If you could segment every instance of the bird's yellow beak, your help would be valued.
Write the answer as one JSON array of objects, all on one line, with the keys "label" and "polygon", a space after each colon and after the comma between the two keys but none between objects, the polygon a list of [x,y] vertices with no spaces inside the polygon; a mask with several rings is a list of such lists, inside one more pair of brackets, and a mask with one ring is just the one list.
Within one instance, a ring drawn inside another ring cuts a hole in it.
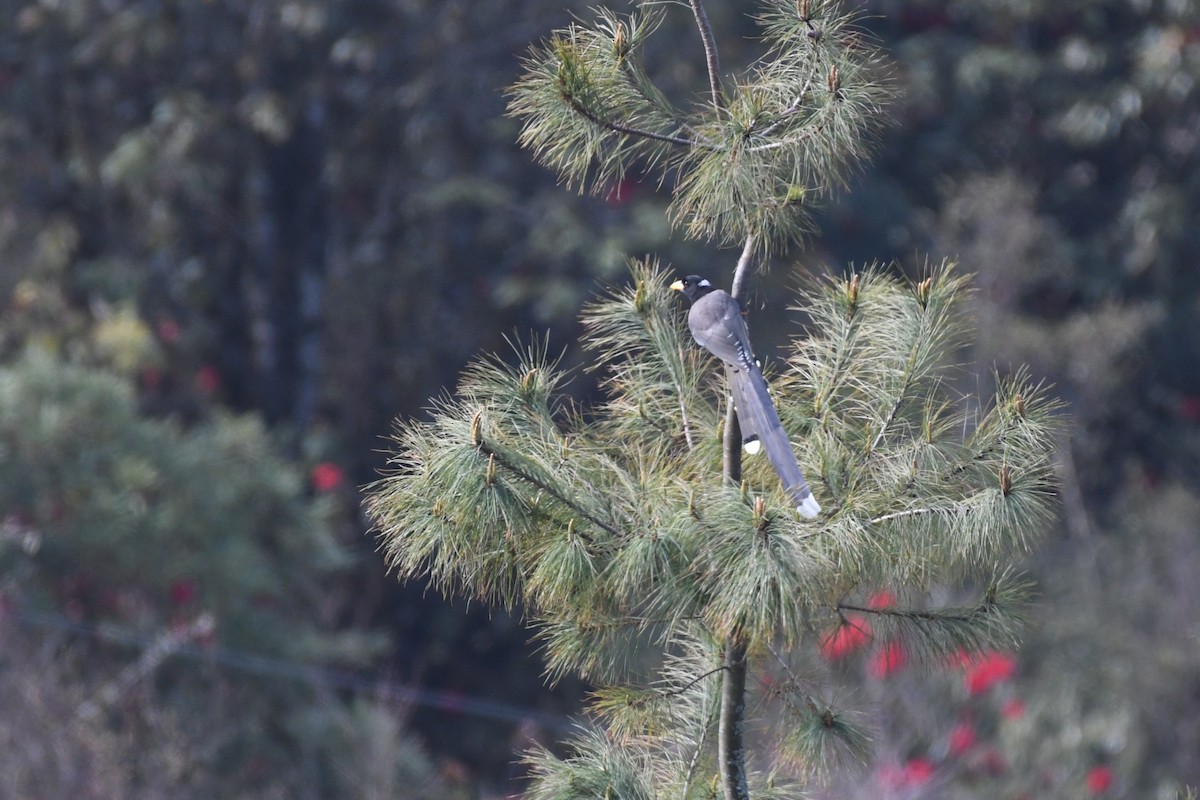
[{"label": "bird's yellow beak", "polygon": [[682,280],[676,280],[671,284],[669,288],[676,291],[683,291],[685,287]]}]

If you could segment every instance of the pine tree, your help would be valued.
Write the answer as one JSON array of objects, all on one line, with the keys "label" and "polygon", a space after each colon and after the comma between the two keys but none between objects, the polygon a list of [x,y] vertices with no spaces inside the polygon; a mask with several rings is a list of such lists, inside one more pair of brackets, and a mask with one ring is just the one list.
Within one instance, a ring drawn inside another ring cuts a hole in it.
[{"label": "pine tree", "polygon": [[[572,671],[596,684],[591,710],[602,725],[577,735],[566,759],[541,749],[528,754],[534,798],[793,797],[805,780],[865,756],[867,733],[814,682],[790,670],[792,654],[810,651],[865,614],[878,637],[901,641],[912,659],[1013,646],[1029,585],[1007,565],[1049,521],[1054,501],[1051,455],[1057,433],[1056,401],[1025,373],[998,378],[995,395],[985,404],[955,394],[953,358],[970,338],[964,307],[969,281],[951,264],[928,268],[918,281],[906,281],[879,267],[807,285],[796,300],[811,322],[772,379],[779,411],[825,513],[812,523],[797,518],[768,465],[741,461],[740,442],[716,362],[692,342],[666,269],[651,260],[633,263],[631,287],[610,293],[584,310],[585,343],[603,377],[604,400],[584,410],[564,399],[565,374],[542,341],[520,349],[516,363],[484,357],[467,368],[455,393],[434,406],[431,422],[400,422],[392,473],[373,487],[369,502],[388,560],[402,579],[425,577],[437,588],[524,610],[544,643],[550,680]],[[626,18],[601,9],[593,26],[574,24],[532,51],[509,107],[523,123],[522,142],[571,184],[602,187],[632,168],[660,170],[673,189],[672,219],[692,235],[743,247],[732,278],[737,297],[752,262],[804,234],[812,207],[864,156],[886,94],[877,54],[849,16],[827,1],[765,2],[759,17],[768,54],[733,85],[725,82],[702,2],[690,0],[707,55],[710,84],[704,104],[684,114],[649,80],[638,57],[663,17],[662,4],[647,2]],[[787,720],[775,745],[750,754],[745,732],[754,699],[770,699]],[[978,586],[978,598],[960,608],[933,607],[924,599],[932,588],[953,582]],[[764,694],[752,671],[777,662],[790,677]],[[884,605],[862,599],[882,587],[898,598]]]}]

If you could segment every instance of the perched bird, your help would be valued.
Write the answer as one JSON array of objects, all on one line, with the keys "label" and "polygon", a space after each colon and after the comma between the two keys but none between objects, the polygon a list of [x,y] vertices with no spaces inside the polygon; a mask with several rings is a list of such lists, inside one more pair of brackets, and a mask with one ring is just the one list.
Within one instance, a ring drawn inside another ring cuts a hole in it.
[{"label": "perched bird", "polygon": [[752,454],[763,448],[800,515],[808,519],[814,519],[821,511],[805,479],[769,394],[766,382],[750,345],[748,332],[738,301],[725,291],[716,288],[705,278],[690,275],[673,283],[670,288],[683,293],[692,305],[688,315],[688,325],[696,342],[724,362],[745,447]]}]

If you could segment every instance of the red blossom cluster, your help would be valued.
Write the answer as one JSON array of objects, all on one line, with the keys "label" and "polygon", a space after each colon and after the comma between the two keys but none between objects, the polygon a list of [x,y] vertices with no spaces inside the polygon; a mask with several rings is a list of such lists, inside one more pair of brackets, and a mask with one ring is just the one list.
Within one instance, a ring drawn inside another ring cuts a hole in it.
[{"label": "red blossom cluster", "polygon": [[934,763],[929,758],[915,757],[900,765],[893,764],[881,767],[877,774],[877,779],[880,785],[887,789],[894,791],[912,789],[925,785],[933,778],[936,770]]},{"label": "red blossom cluster", "polygon": [[[870,621],[865,614],[858,612],[849,612],[844,615],[840,624],[820,640],[820,656],[826,660],[832,661],[841,659],[859,650],[872,640],[873,630]],[[896,600],[894,594],[886,590],[882,590],[868,598],[867,607],[876,610],[885,609],[893,606]],[[899,668],[903,663],[903,653],[892,669]],[[898,660],[893,655],[892,660]]]},{"label": "red blossom cluster", "polygon": [[997,651],[987,651],[979,653],[970,653],[964,650],[951,657],[951,666],[962,669],[964,676],[964,685],[968,693],[973,696],[983,694],[996,685],[1010,680],[1016,675],[1017,663],[1014,655]]},{"label": "red blossom cluster", "polygon": [[1087,789],[1091,794],[1096,795],[1102,794],[1108,791],[1112,784],[1113,780],[1113,775],[1112,770],[1107,766],[1103,765],[1099,765],[1092,768],[1087,774],[1085,781]]},{"label": "red blossom cluster", "polygon": [[311,473],[311,480],[314,490],[320,493],[331,492],[341,487],[345,481],[345,474],[343,469],[336,464],[329,462],[321,462],[314,466]]}]

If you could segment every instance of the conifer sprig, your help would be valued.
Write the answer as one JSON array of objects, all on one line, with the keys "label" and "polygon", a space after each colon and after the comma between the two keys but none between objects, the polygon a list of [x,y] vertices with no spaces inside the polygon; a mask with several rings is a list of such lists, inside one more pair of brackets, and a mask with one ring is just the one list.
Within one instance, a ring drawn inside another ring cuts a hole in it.
[{"label": "conifer sprig", "polygon": [[[621,179],[633,165],[672,183],[671,220],[690,235],[731,246],[752,238],[760,252],[768,252],[802,237],[809,229],[811,212],[867,155],[890,91],[882,77],[882,57],[869,38],[858,29],[856,16],[825,0],[799,3],[767,0],[758,19],[763,27],[764,57],[730,85],[722,83],[714,43],[706,38],[712,102],[690,103],[684,112],[659,91],[636,57],[666,13],[659,4],[646,3],[626,18],[601,9],[594,24],[576,23],[556,33],[527,57],[523,76],[510,90],[509,113],[522,121],[521,143],[572,186],[601,189]],[[701,3],[691,3],[702,32],[710,33]]]}]

